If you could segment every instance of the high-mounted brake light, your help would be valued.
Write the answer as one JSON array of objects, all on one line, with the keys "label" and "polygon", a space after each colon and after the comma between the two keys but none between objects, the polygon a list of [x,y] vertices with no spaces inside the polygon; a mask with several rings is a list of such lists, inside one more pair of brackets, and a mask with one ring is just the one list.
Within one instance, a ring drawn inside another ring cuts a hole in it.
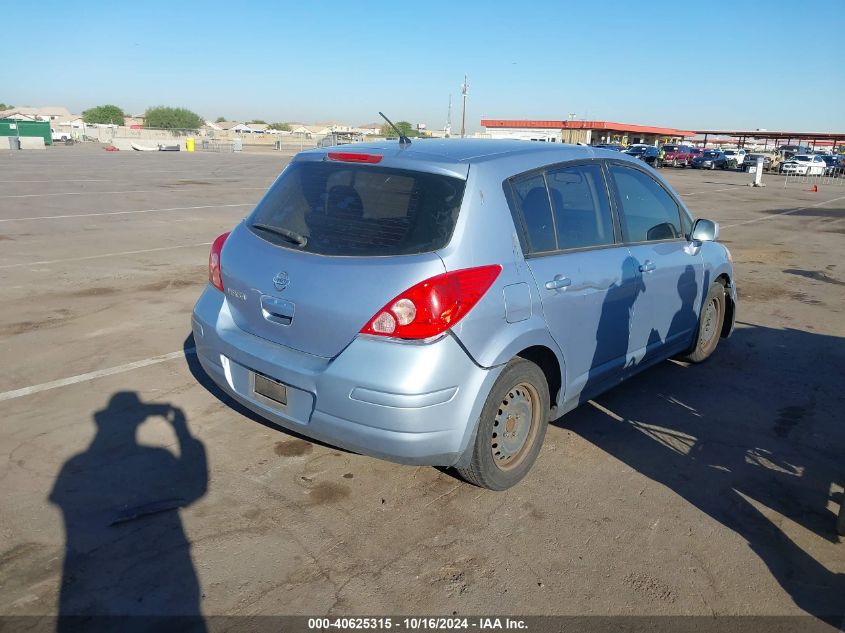
[{"label": "high-mounted brake light", "polygon": [[328,152],[328,158],[331,160],[344,162],[361,163],[374,164],[379,163],[383,159],[383,155],[346,152]]},{"label": "high-mounted brake light", "polygon": [[361,329],[360,333],[399,338],[420,340],[436,336],[455,326],[476,304],[491,286],[503,269],[499,264],[459,270],[432,277],[413,286],[390,301]]},{"label": "high-mounted brake light", "polygon": [[221,252],[225,241],[230,233],[228,232],[217,237],[213,242],[209,256],[209,282],[218,289],[224,291],[222,280]]}]

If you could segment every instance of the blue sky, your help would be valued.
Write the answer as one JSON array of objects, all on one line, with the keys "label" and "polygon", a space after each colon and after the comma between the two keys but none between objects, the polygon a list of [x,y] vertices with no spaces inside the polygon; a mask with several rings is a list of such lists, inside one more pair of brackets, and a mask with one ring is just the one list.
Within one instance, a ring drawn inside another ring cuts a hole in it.
[{"label": "blue sky", "polygon": [[[314,122],[332,120],[358,125],[378,120],[378,109],[392,118],[443,128],[450,92],[453,99],[453,130],[460,126],[460,86],[465,72],[469,75],[468,128],[477,131],[481,117],[565,119],[570,112],[581,118],[687,128],[755,128],[845,132],[845,73],[842,53],[845,1],[798,4],[777,0],[542,2],[275,2],[271,1],[102,3],[42,0],[36,10],[50,18],[34,19],[31,10],[21,10],[21,24],[49,26],[37,34],[11,27],[16,17],[6,10],[0,48],[0,101],[17,105],[66,105],[73,113],[101,103],[114,103],[133,113],[161,104],[187,107],[208,118]],[[748,52],[756,47],[761,53],[757,61]]]}]

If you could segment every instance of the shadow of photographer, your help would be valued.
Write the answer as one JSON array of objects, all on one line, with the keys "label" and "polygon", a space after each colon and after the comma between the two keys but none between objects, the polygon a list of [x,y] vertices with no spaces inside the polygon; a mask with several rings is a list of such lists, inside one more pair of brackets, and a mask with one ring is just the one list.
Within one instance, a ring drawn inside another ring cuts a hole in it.
[{"label": "shadow of photographer", "polygon": [[[179,630],[205,631],[200,604],[201,592],[179,511],[205,495],[209,479],[205,446],[190,433],[183,410],[167,404],[143,403],[134,391],[115,392],[105,409],[95,412],[96,435],[87,449],[69,459],[62,467],[49,498],[63,513],[66,538],[66,548],[59,602],[58,631],[86,630],[105,616],[180,616]],[[166,448],[139,445],[137,431],[147,419],[161,417],[170,424],[178,441],[178,456]]]}]

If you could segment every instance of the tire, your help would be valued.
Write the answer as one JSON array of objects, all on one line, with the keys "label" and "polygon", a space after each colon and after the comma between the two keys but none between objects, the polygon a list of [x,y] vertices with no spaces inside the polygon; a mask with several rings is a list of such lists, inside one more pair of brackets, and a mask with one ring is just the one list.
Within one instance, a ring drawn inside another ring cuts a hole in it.
[{"label": "tire", "polygon": [[684,359],[694,363],[699,363],[704,361],[712,355],[718,344],[726,312],[725,288],[722,284],[717,282],[712,285],[702,306],[694,346],[684,355]]},{"label": "tire", "polygon": [[[543,442],[547,427],[550,410],[549,388],[543,371],[535,364],[517,356],[505,368],[494,384],[482,410],[472,450],[471,460],[468,466],[456,469],[462,478],[475,485],[493,490],[504,490],[518,483],[528,472],[536,459]],[[510,446],[506,446],[506,435],[511,435]]]}]

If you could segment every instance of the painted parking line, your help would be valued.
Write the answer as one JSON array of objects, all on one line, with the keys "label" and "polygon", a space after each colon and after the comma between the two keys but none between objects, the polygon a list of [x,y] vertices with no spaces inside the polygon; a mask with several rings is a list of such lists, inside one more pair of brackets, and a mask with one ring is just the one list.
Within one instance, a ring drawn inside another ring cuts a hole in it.
[{"label": "painted parking line", "polygon": [[[112,191],[96,191],[74,192],[45,193],[31,194],[21,194],[0,196],[3,199],[31,198],[38,197],[77,196],[78,195],[99,195],[122,194],[147,193],[173,193],[174,189],[157,189],[155,190],[134,190]],[[226,188],[226,191],[257,190],[266,190],[267,187],[240,187],[236,188]],[[179,191],[189,188],[187,187],[179,187]]]},{"label": "painted parking line", "polygon": [[721,228],[731,228],[735,227],[759,222],[769,220],[808,209],[814,208],[833,202],[845,199],[845,195],[814,204],[781,212],[736,223],[723,225]]},{"label": "painted parking line", "polygon": [[113,367],[107,368],[52,381],[0,393],[0,401],[10,400],[49,390],[93,380],[104,377],[123,373],[137,369],[170,361],[196,352],[194,347],[181,350]]},{"label": "painted parking line", "polygon": [[0,183],[40,183],[63,182],[111,182],[111,179],[53,179],[31,180],[0,180]]},{"label": "painted parking line", "polygon": [[186,248],[194,248],[204,246],[210,246],[212,242],[200,243],[174,246],[109,253],[80,257],[20,263],[0,265],[0,269],[6,269],[37,266],[43,266],[62,263],[91,260],[103,258],[140,254],[174,250]]},{"label": "painted parking line", "polygon": [[684,193],[679,194],[682,196],[686,196],[697,195],[707,193],[721,192],[725,191],[736,190],[736,186],[748,186],[746,185],[733,185],[735,186],[725,188],[717,189],[712,189],[704,191],[699,191]]},{"label": "painted parking line", "polygon": [[16,222],[73,218],[91,217],[121,215],[140,214],[158,212],[170,212],[175,211],[238,207],[253,206],[254,203],[237,203],[235,204],[209,205],[148,209],[128,211],[116,211],[79,214],[56,215],[50,216],[41,216],[0,219],[0,223],[7,222]]}]

